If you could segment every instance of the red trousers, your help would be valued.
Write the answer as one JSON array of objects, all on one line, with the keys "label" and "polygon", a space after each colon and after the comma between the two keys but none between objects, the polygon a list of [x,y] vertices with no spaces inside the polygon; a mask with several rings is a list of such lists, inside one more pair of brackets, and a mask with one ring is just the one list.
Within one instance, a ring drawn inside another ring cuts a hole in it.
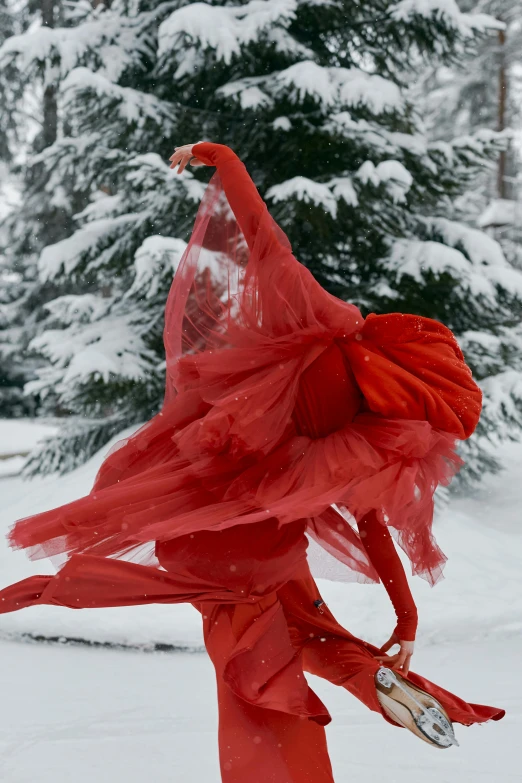
[{"label": "red trousers", "polygon": [[[219,532],[206,531],[157,545],[157,555],[164,570],[111,559],[75,554],[54,577],[33,576],[0,591],[0,613],[38,604],[56,604],[76,608],[163,603],[191,602],[202,614],[205,644],[216,671],[219,709],[219,755],[223,783],[334,783],[323,727],[331,720],[328,710],[308,684],[304,672],[311,672],[345,688],[392,724],[379,706],[374,681],[377,649],[351,634],[338,623],[325,605],[315,606],[321,597],[306,560],[306,541],[302,524],[287,525],[279,530],[274,519],[257,526],[245,525]],[[440,700],[453,721],[467,725],[503,717],[504,710],[469,703],[412,672],[407,678]]]},{"label": "red trousers", "polygon": [[[206,645],[216,670],[219,707],[219,748],[222,783],[334,783],[322,719],[303,719],[302,715],[257,706],[241,697],[227,685],[223,676],[231,645],[239,633],[259,616],[261,605],[216,608],[203,616]],[[281,604],[297,656],[293,676],[298,680],[308,672],[341,686],[390,723],[397,726],[383,711],[377,698],[374,677],[381,664],[374,658],[379,651],[369,643],[355,637],[339,624],[325,605],[321,606],[322,615],[314,604],[321,596],[305,562],[296,575],[266,601],[276,601]],[[504,710],[468,703],[411,671],[406,678],[433,695],[445,708],[453,721],[465,725],[503,717]]]},{"label": "red trousers", "polygon": [[[294,678],[296,696],[299,686],[305,681],[304,671],[311,672],[345,688],[364,702],[370,709],[381,712],[374,684],[374,675],[379,665],[364,642],[353,637],[337,623],[324,604],[321,613],[313,601],[320,599],[320,594],[305,562],[299,572],[279,590],[254,605],[214,606],[210,611],[204,606],[199,607],[203,614],[206,647],[216,669],[219,710],[219,744],[220,764],[223,783],[333,783],[334,779],[328,753],[324,725],[329,719],[325,710],[309,720],[304,715],[281,710],[281,705],[274,704],[272,709],[247,701],[226,679],[226,668],[232,649],[247,628],[257,621],[269,607],[281,606],[296,656],[291,666],[290,686]],[[268,643],[267,657],[273,652]],[[249,670],[249,676],[256,676],[256,671]],[[262,667],[266,660],[263,656],[259,662]]]}]

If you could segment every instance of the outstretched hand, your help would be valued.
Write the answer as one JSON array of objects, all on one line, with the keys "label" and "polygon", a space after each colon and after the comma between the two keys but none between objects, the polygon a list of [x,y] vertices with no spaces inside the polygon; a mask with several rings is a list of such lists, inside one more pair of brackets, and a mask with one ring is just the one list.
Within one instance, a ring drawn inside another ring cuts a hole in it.
[{"label": "outstretched hand", "polygon": [[195,144],[187,144],[175,148],[175,151],[169,159],[171,162],[170,168],[172,169],[178,166],[177,174],[181,174],[189,163],[192,166],[201,166],[206,164],[199,160],[193,155],[192,150]]},{"label": "outstretched hand", "polygon": [[385,653],[396,644],[400,645],[400,651],[392,655],[383,655],[375,656],[377,660],[393,669],[400,671],[401,674],[408,675],[410,664],[414,649],[414,641],[399,640],[396,632],[394,631],[388,640],[379,650],[380,653]]}]

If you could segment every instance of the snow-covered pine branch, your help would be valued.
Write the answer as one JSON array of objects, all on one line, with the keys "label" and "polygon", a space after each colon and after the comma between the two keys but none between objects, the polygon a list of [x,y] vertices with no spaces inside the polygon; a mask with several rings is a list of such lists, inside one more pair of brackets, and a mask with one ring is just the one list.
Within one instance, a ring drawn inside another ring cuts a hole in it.
[{"label": "snow-covered pine branch", "polygon": [[[61,26],[44,28],[38,20],[0,45],[0,79],[19,86],[9,92],[6,108],[15,123],[21,95],[37,85],[35,107],[48,89],[53,89],[58,121],[55,136],[26,155],[24,203],[11,219],[9,232],[13,258],[26,259],[46,303],[31,349],[42,363],[26,388],[41,398],[41,410],[70,416],[71,429],[30,463],[30,470],[67,469],[88,457],[118,421],[123,428],[147,419],[161,404],[165,371],[161,329],[166,297],[209,173],[201,168],[175,177],[167,163],[174,146],[203,138],[231,145],[242,157],[274,215],[292,240],[294,253],[332,293],[359,304],[365,313],[398,310],[422,313],[447,323],[461,339],[488,400],[480,434],[469,445],[471,477],[493,464],[486,438],[515,427],[521,351],[513,315],[519,312],[522,276],[510,267],[498,246],[482,234],[473,233],[456,218],[458,199],[493,161],[507,138],[492,129],[460,128],[457,137],[431,138],[426,132],[426,109],[410,86],[428,64],[447,67],[467,55],[478,39],[499,32],[494,14],[465,12],[452,0],[406,0],[380,3],[378,13],[372,0],[262,0],[202,2],[171,1],[140,5],[69,9]],[[503,360],[490,361],[486,340],[495,341]],[[491,392],[498,384],[508,396]]]}]

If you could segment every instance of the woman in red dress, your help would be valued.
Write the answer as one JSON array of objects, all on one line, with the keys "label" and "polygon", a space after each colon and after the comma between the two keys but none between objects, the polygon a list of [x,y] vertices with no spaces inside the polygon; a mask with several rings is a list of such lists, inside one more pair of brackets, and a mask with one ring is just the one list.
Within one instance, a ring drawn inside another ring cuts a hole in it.
[{"label": "woman in red dress", "polygon": [[[409,557],[413,572],[435,585],[446,560],[432,534],[433,494],[439,484],[448,484],[461,463],[454,446],[473,432],[481,411],[481,396],[452,332],[439,322],[408,314],[369,315],[327,293],[293,255],[288,239],[271,217],[241,161],[229,147],[205,142],[176,148],[170,167],[182,172],[187,164],[217,166],[201,204],[191,238],[176,273],[166,305],[164,337],[167,365],[165,399],[160,413],[109,451],[87,496],[44,513],[18,520],[8,535],[12,546],[26,549],[31,557],[69,556],[55,576],[33,576],[0,591],[0,612],[40,604],[55,604],[75,608],[189,602],[202,614],[205,644],[217,672],[220,764],[223,783],[334,783],[323,728],[331,719],[327,709],[307,683],[305,670],[344,687],[391,724],[405,727],[436,748],[456,745],[453,723],[468,725],[502,718],[505,710],[467,702],[409,670],[417,626],[417,612],[393,538]],[[307,552],[310,538],[344,565],[346,579],[383,583],[396,610],[397,626],[381,650],[352,635],[336,621],[319,594]],[[400,652],[386,655],[398,643]]]}]

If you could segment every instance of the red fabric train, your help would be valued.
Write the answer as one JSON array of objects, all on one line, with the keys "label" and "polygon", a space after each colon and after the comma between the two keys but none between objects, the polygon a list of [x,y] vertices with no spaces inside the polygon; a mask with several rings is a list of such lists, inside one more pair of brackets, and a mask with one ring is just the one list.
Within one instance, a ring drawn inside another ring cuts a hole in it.
[{"label": "red fabric train", "polygon": [[[390,536],[390,531],[411,560],[412,570],[433,584],[440,578],[445,559],[432,534],[433,494],[438,484],[448,484],[461,462],[455,451],[456,442],[472,434],[481,412],[481,396],[452,333],[441,323],[415,315],[392,314],[363,317],[357,308],[328,294],[292,254],[289,241],[270,215],[240,160],[228,147],[201,142],[193,152],[205,164],[217,166],[199,210],[193,234],[177,270],[166,305],[164,338],[167,362],[165,398],[161,412],[109,451],[88,496],[16,522],[8,537],[12,546],[27,549],[33,558],[64,554],[71,556],[55,577],[33,577],[0,591],[0,613],[42,603],[80,608],[162,602],[191,602],[202,614],[206,647],[216,668],[220,714],[219,742],[222,780],[231,783],[270,779],[275,783],[334,783],[322,727],[331,720],[327,710],[307,684],[303,671],[313,672],[345,687],[388,720],[377,701],[374,684],[377,650],[339,625],[321,599],[307,555],[307,535],[343,564],[347,580],[383,581],[397,611],[399,639],[414,640],[418,619],[407,581]],[[412,672],[407,677],[441,702],[453,721],[469,724],[503,717],[501,709],[466,702]]]}]

